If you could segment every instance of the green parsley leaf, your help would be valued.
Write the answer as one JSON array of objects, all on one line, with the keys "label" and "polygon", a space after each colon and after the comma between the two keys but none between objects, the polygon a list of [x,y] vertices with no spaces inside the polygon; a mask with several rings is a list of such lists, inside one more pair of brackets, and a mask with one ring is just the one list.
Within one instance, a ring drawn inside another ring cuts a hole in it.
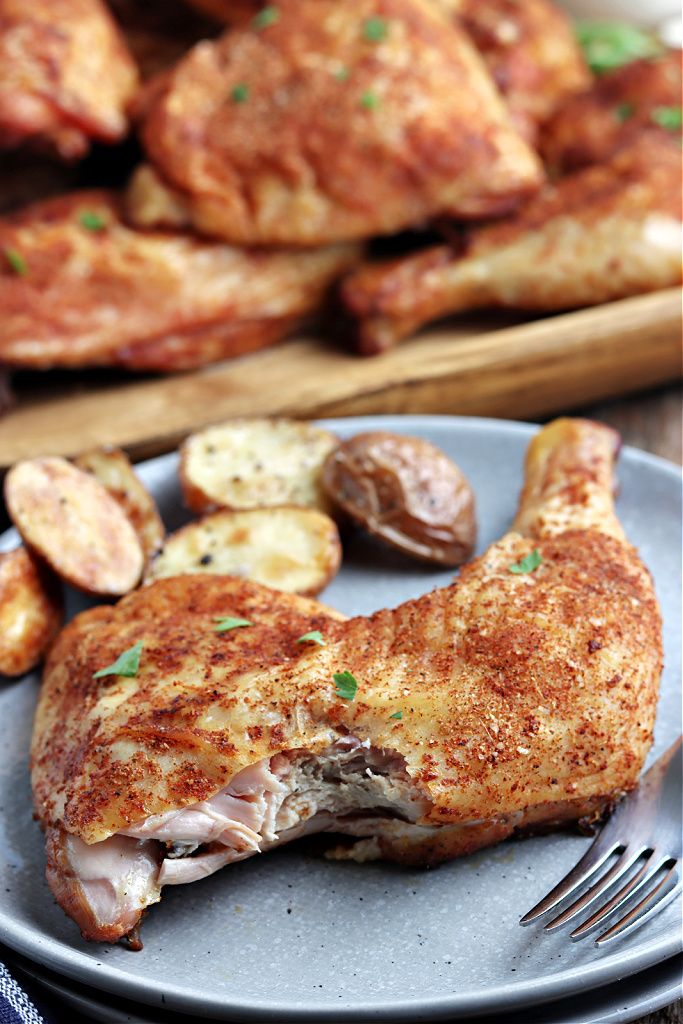
[{"label": "green parsley leaf", "polygon": [[360,98],[360,104],[363,109],[371,110],[377,108],[379,104],[379,100],[372,92],[364,92]]},{"label": "green parsley leaf", "polygon": [[366,19],[363,25],[363,37],[366,41],[373,42],[379,42],[386,38],[388,30],[385,20],[379,17],[371,17]]},{"label": "green parsley leaf", "polygon": [[654,36],[632,24],[620,22],[578,20],[575,26],[577,38],[589,66],[593,72],[599,75],[641,58],[653,57],[662,53],[663,47]]},{"label": "green parsley leaf", "polygon": [[92,678],[98,678],[110,675],[115,675],[127,677],[136,677],[138,670],[144,641],[140,641],[122,653],[114,663],[94,673]]},{"label": "green parsley leaf", "polygon": [[260,12],[258,12],[251,21],[251,27],[256,30],[259,31],[276,23],[280,17],[280,10],[275,6],[265,6]]},{"label": "green parsley leaf", "polygon": [[348,80],[350,76],[350,72],[348,68],[344,67],[341,67],[333,72],[333,77],[336,81],[341,82]]},{"label": "green parsley leaf", "polygon": [[96,232],[101,230],[106,226],[105,221],[99,214],[93,211],[85,211],[80,215],[79,220],[80,224],[85,228],[90,231]]},{"label": "green parsley leaf", "polygon": [[357,682],[353,675],[347,669],[340,673],[334,673],[333,678],[336,685],[335,695],[345,700],[352,701],[355,697],[357,690]]},{"label": "green parsley leaf", "polygon": [[5,247],[3,251],[6,261],[16,274],[21,275],[25,275],[29,269],[26,261],[19,251],[10,247]]},{"label": "green parsley leaf", "polygon": [[223,632],[237,628],[250,626],[254,623],[245,619],[228,616],[214,616],[214,621],[216,622],[215,631],[218,632]]},{"label": "green parsley leaf", "polygon": [[400,710],[390,716],[390,720],[393,719],[401,720],[403,716],[403,712],[404,711]]},{"label": "green parsley leaf", "polygon": [[249,86],[244,83],[239,83],[230,91],[230,98],[234,103],[241,104],[247,101],[250,91]]},{"label": "green parsley leaf", "polygon": [[672,106],[670,107],[658,107],[653,110],[651,117],[654,123],[665,129],[673,132],[681,130],[683,122],[683,114],[681,106]]},{"label": "green parsley leaf", "polygon": [[542,562],[542,557],[536,548],[529,555],[522,557],[518,563],[509,566],[509,571],[516,574],[520,574],[529,573],[535,570]]},{"label": "green parsley leaf", "polygon": [[615,116],[620,123],[624,123],[632,117],[635,111],[635,104],[628,102],[624,102],[617,105],[615,109]]},{"label": "green parsley leaf", "polygon": [[309,641],[325,647],[326,643],[320,631],[314,630],[306,633],[297,639],[296,643],[301,644]]}]

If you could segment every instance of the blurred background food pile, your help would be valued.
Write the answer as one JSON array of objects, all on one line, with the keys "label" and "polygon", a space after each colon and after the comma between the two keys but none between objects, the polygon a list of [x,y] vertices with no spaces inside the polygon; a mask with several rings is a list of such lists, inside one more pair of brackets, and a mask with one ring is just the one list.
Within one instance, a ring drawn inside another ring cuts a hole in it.
[{"label": "blurred background food pile", "polygon": [[681,55],[653,32],[622,21],[575,22],[551,0],[290,0],[265,5],[254,0],[110,0],[0,0],[0,361],[8,373],[18,368],[113,366],[146,371],[184,370],[270,346],[315,317],[321,331],[366,354],[385,350],[437,317],[497,306],[543,313],[599,304],[681,283]]}]

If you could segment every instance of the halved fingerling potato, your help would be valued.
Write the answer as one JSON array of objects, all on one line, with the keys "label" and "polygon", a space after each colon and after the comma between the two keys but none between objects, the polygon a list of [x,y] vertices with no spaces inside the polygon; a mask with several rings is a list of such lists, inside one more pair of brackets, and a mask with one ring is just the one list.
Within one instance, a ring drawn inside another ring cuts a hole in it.
[{"label": "halved fingerling potato", "polygon": [[351,519],[385,542],[420,559],[448,566],[459,566],[471,556],[476,539],[475,499],[472,489],[457,465],[428,440],[381,431],[363,433],[343,442],[326,458],[322,475],[323,484],[329,495]]},{"label": "halved fingerling potato", "polygon": [[61,626],[63,610],[61,588],[58,580],[52,572],[22,545],[8,552],[0,553],[0,674],[8,676],[21,676],[38,664]]},{"label": "halved fingerling potato", "polygon": [[330,513],[331,505],[319,478],[326,455],[338,444],[338,439],[330,432],[310,423],[280,418],[233,419],[207,428],[188,437],[180,449],[180,477],[185,503],[197,514],[223,507],[238,509],[285,505],[297,505],[314,507]]},{"label": "halved fingerling potato", "polygon": [[121,506],[134,528],[140,542],[146,563],[162,549],[166,532],[165,528],[153,497],[137,476],[127,455],[119,448],[111,446],[104,446],[81,454],[72,460],[74,465],[95,477]]},{"label": "halved fingerling potato", "polygon": [[310,596],[319,593],[335,576],[341,564],[341,546],[336,525],[330,517],[316,509],[286,506],[245,510],[221,509],[208,514],[182,528],[168,537],[164,549],[152,562],[145,575],[145,583],[163,577],[192,573],[212,573],[245,577],[279,590]]},{"label": "halved fingerling potato", "polygon": [[9,515],[27,546],[43,558],[60,577],[79,590],[101,596],[119,596],[132,590],[140,580],[144,560],[141,544],[130,521],[121,506],[97,480],[61,457],[43,457],[17,463],[9,471],[5,480],[5,499]]}]

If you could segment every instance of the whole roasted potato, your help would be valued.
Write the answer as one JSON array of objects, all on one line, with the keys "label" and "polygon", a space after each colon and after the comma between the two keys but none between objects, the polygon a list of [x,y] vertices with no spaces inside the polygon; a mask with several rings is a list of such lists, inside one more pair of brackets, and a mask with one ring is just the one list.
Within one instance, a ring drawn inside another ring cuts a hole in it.
[{"label": "whole roasted potato", "polygon": [[423,439],[380,431],[359,434],[342,443],[326,458],[321,479],[329,495],[352,520],[366,528],[372,535],[417,558],[447,566],[459,566],[471,556],[476,539],[475,499],[472,489],[457,465],[433,444]]}]

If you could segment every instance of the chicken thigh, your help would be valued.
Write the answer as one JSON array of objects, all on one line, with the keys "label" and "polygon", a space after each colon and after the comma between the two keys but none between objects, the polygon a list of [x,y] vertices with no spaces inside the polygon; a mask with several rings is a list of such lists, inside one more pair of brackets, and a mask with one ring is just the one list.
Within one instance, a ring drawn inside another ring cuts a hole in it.
[{"label": "chicken thigh", "polygon": [[[217,40],[198,43],[165,78],[147,105],[140,133],[147,158],[159,177],[186,206],[188,219],[198,231],[242,245],[311,245],[391,233],[441,214],[470,218],[506,212],[538,189],[544,177],[540,161],[511,125],[505,105],[467,36],[424,0],[285,0],[276,7],[265,7],[248,25],[228,31]],[[135,223],[151,227],[155,222],[138,209],[135,190],[129,212]]]},{"label": "chicken thigh", "polygon": [[120,196],[111,190],[77,191],[26,207],[0,221],[0,362],[10,367],[73,367],[108,365],[148,371],[182,370],[253,351],[280,340],[321,306],[332,284],[358,261],[361,250],[355,242],[315,249],[268,251],[242,248],[200,239],[187,232],[133,230],[122,221]]},{"label": "chicken thigh", "polygon": [[[517,830],[556,827],[586,816],[595,818],[636,784],[652,735],[662,660],[660,615],[650,576],[624,535],[612,505],[612,469],[619,439],[611,429],[586,421],[559,420],[542,430],[530,444],[519,513],[509,533],[463,570],[453,584],[392,609],[345,621],[320,604],[229,577],[188,576],[158,581],[124,598],[116,607],[99,607],[77,616],[62,632],[48,658],[35,721],[31,762],[35,811],[47,835],[48,881],[57,901],[88,939],[114,941],[134,928],[144,908],[159,899],[162,886],[200,878],[227,864],[310,832],[345,833],[352,846],[343,854],[361,860],[381,857],[412,865],[434,865],[499,841]],[[96,675],[137,642],[143,648],[136,676]],[[218,634],[214,620],[232,615],[250,624]],[[325,645],[304,639],[315,630]]]}]

